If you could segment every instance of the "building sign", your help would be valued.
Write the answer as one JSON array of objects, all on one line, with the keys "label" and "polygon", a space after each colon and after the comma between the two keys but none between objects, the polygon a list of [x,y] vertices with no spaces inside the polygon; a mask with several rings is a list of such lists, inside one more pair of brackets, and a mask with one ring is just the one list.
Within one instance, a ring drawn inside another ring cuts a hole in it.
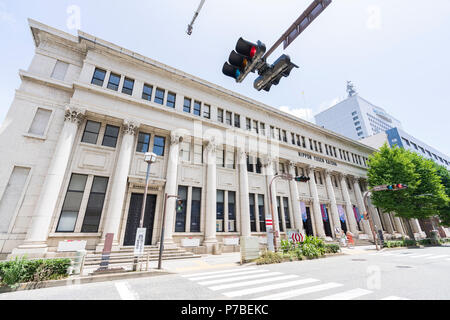
[{"label": "building sign", "polygon": [[314,157],[308,154],[302,152],[298,152],[299,156],[302,157],[306,158],[310,160],[315,160],[315,161],[324,163],[335,166],[337,166],[339,165],[335,162],[330,160],[315,156]]},{"label": "building sign", "polygon": [[136,256],[142,256],[144,253],[144,248],[146,232],[146,228],[138,228],[137,231],[135,243],[134,254]]}]

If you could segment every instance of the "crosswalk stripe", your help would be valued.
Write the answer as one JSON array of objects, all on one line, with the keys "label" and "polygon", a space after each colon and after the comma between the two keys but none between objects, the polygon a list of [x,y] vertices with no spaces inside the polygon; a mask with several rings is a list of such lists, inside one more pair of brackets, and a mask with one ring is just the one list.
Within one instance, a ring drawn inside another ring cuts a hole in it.
[{"label": "crosswalk stripe", "polygon": [[235,272],[239,270],[253,270],[257,268],[252,267],[248,267],[246,268],[238,269],[236,268],[219,271],[213,272],[207,272],[197,273],[182,275],[182,277],[192,277],[208,275],[219,274],[234,272]]},{"label": "crosswalk stripe", "polygon": [[449,256],[447,255],[436,255],[438,256],[434,256],[426,258],[427,260],[430,259],[437,259]]},{"label": "crosswalk stripe", "polygon": [[228,284],[213,286],[214,287],[209,287],[209,289],[215,291],[233,288],[242,287],[260,284],[285,280],[296,278],[300,277],[296,275],[285,275],[283,276],[275,277],[260,279],[242,282]]},{"label": "crosswalk stripe", "polygon": [[260,292],[269,291],[275,289],[286,288],[304,284],[312,283],[320,280],[309,278],[308,279],[304,279],[296,281],[280,283],[276,284],[259,287],[252,288],[241,290],[223,293],[225,296],[230,297],[235,297],[247,295]]},{"label": "crosswalk stripe", "polygon": [[262,273],[242,276],[234,277],[229,278],[212,280],[200,282],[197,284],[204,285],[209,285],[225,283],[230,282],[234,282],[242,280],[246,280],[264,277],[268,277],[283,274],[280,272],[265,272],[267,273]]},{"label": "crosswalk stripe", "polygon": [[390,297],[386,297],[380,300],[408,300],[408,299],[396,296],[388,296]]},{"label": "crosswalk stripe", "polygon": [[351,290],[336,294],[327,296],[319,299],[317,300],[349,300],[357,298],[361,296],[366,295],[372,293],[372,291],[359,288],[356,289],[352,290]]},{"label": "crosswalk stripe", "polygon": [[223,274],[207,276],[197,277],[192,278],[188,278],[188,279],[193,281],[202,280],[212,279],[217,278],[221,278],[230,276],[234,276],[257,273],[267,272],[269,270],[255,270],[247,271],[241,270],[243,271],[238,271],[233,273]]},{"label": "crosswalk stripe", "polygon": [[432,256],[432,254],[423,254],[425,255],[420,255],[416,256],[418,255],[414,256],[411,256],[409,257],[414,259],[417,258],[421,258],[425,257]]},{"label": "crosswalk stripe", "polygon": [[327,284],[317,285],[315,286],[298,289],[293,290],[276,294],[260,297],[251,300],[280,300],[294,297],[310,293],[326,290],[343,286],[343,284],[335,283],[325,283]]}]

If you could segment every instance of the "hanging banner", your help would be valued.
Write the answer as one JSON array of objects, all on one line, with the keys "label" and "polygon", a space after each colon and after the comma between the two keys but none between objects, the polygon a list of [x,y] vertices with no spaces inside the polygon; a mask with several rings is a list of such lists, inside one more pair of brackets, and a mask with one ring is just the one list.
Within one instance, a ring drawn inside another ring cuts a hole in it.
[{"label": "hanging banner", "polygon": [[328,221],[328,215],[326,205],[321,205],[321,211],[323,220],[326,222]]},{"label": "hanging banner", "polygon": [[306,206],[304,202],[300,202],[301,213],[302,215],[303,222],[306,222],[308,218],[307,217]]},{"label": "hanging banner", "polygon": [[339,216],[341,221],[345,223],[346,221],[345,215],[345,211],[342,205],[338,205],[337,207]]},{"label": "hanging banner", "polygon": [[361,216],[359,212],[359,209],[358,208],[354,206],[353,209],[355,217],[358,223],[359,222],[361,221]]}]

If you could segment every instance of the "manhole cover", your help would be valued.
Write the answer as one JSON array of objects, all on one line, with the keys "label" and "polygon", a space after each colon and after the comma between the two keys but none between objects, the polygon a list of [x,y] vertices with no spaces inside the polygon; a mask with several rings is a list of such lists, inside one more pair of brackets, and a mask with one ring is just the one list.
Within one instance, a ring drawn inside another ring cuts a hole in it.
[{"label": "manhole cover", "polygon": [[352,259],[352,261],[368,261],[365,259]]},{"label": "manhole cover", "polygon": [[398,268],[413,268],[410,266],[395,266]]}]

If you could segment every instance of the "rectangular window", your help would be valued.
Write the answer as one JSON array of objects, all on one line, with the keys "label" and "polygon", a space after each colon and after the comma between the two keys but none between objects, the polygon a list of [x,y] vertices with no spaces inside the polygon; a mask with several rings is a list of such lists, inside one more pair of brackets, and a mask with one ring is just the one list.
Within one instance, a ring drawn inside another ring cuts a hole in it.
[{"label": "rectangular window", "polygon": [[152,86],[145,84],[144,84],[142,96],[142,99],[149,101],[151,101],[152,96],[153,86]]},{"label": "rectangular window", "polygon": [[200,232],[201,210],[201,194],[202,190],[201,188],[193,187],[192,190],[191,211],[190,232]]},{"label": "rectangular window", "polygon": [[306,142],[305,137],[302,136],[302,147],[305,148],[306,148]]},{"label": "rectangular window", "polygon": [[82,199],[86,184],[87,179],[87,175],[72,174],[60,216],[56,232],[74,232],[76,222],[80,208]]},{"label": "rectangular window", "polygon": [[282,130],[282,138],[283,142],[287,143],[287,132],[284,130]]},{"label": "rectangular window", "polygon": [[2,197],[0,201],[0,233],[8,233],[10,225],[20,200],[24,191],[25,186],[30,172],[30,168],[20,167],[14,167]]},{"label": "rectangular window", "polygon": [[253,121],[253,131],[257,134],[259,134],[259,130],[258,121]]},{"label": "rectangular window", "polygon": [[314,148],[316,152],[318,152],[317,141],[314,140]]},{"label": "rectangular window", "polygon": [[236,223],[236,202],[235,197],[236,199],[236,193],[233,191],[228,191],[228,232],[235,232],[236,230],[236,226],[235,221]]},{"label": "rectangular window", "polygon": [[279,225],[279,231],[283,232],[285,231],[283,227],[282,220],[280,200],[280,197],[277,196],[276,198],[277,200],[277,209]]},{"label": "rectangular window", "polygon": [[224,121],[224,110],[219,108],[218,110],[217,119],[218,122],[223,123]]},{"label": "rectangular window", "polygon": [[203,162],[203,146],[200,144],[194,144],[194,163],[197,164],[202,164]]},{"label": "rectangular window", "polygon": [[172,92],[168,92],[166,107],[167,106],[171,108],[175,108],[176,98],[176,94]]},{"label": "rectangular window", "polygon": [[272,126],[270,126],[270,137],[273,139],[275,139],[275,128]]},{"label": "rectangular window", "polygon": [[194,115],[201,116],[201,102],[198,101],[194,101],[194,112],[193,110]]},{"label": "rectangular window", "polygon": [[247,118],[246,119],[246,130],[251,131],[251,119]]},{"label": "rectangular window", "polygon": [[192,100],[188,98],[184,98],[183,111],[187,113],[191,113],[191,106]]},{"label": "rectangular window", "polygon": [[138,140],[136,152],[145,153],[147,153],[149,150],[150,141],[151,135],[149,134],[140,132],[138,136]]},{"label": "rectangular window", "polygon": [[282,141],[281,133],[281,129],[277,128],[276,129],[277,137],[279,141]]},{"label": "rectangular window", "polygon": [[190,146],[191,146],[190,142],[182,142],[180,145],[180,160],[186,161],[189,162],[190,160]]},{"label": "rectangular window", "polygon": [[207,119],[210,119],[211,117],[211,106],[206,104],[205,103],[203,110],[203,117]]},{"label": "rectangular window", "polygon": [[223,168],[224,166],[224,150],[221,148],[217,148],[216,153],[216,166],[219,167]]},{"label": "rectangular window", "polygon": [[165,96],[165,90],[163,89],[157,88],[155,94],[154,102],[158,104],[163,105]]},{"label": "rectangular window", "polygon": [[178,189],[178,196],[179,198],[177,202],[177,210],[179,206],[180,207],[182,207],[180,211],[176,210],[175,228],[175,232],[185,232],[186,226],[186,219],[187,205],[188,187],[186,186],[179,186]]},{"label": "rectangular window", "polygon": [[82,142],[87,143],[93,144],[97,144],[97,141],[101,125],[101,123],[92,121],[87,121],[83,135],[82,140]]},{"label": "rectangular window", "polygon": [[164,156],[165,146],[165,137],[155,136],[154,140],[153,153],[154,153],[158,156]]},{"label": "rectangular window", "polygon": [[240,115],[238,114],[234,114],[234,126],[238,128],[242,127],[241,126],[240,123]]},{"label": "rectangular window", "polygon": [[312,152],[314,150],[313,145],[312,139],[309,139],[310,150],[311,148]]},{"label": "rectangular window", "polygon": [[226,160],[225,158],[226,163],[225,164],[226,168],[233,169],[235,169],[235,155],[234,151],[227,150],[226,153]]},{"label": "rectangular window", "polygon": [[295,133],[291,133],[291,142],[294,146],[296,144]]},{"label": "rectangular window", "polygon": [[28,133],[40,136],[43,136],[48,125],[48,124],[52,111],[44,109],[38,108]]},{"label": "rectangular window", "polygon": [[249,195],[249,202],[250,218],[251,228],[251,232],[255,232],[257,231],[256,226],[255,209],[255,194],[251,193]]},{"label": "rectangular window", "polygon": [[260,158],[257,158],[256,163],[256,172],[257,174],[261,174],[262,172],[262,164]]},{"label": "rectangular window", "polygon": [[106,177],[98,177],[94,177],[94,178],[85,214],[81,231],[83,233],[94,233],[98,232],[98,230],[101,218],[108,182],[109,179]]},{"label": "rectangular window", "polygon": [[51,77],[58,80],[64,81],[69,65],[69,64],[59,60],[58,59],[53,70]]},{"label": "rectangular window", "polygon": [[102,145],[104,146],[111,147],[115,148],[117,143],[118,136],[120,128],[115,126],[109,125],[107,125],[103,139]]},{"label": "rectangular window", "polygon": [[319,150],[320,153],[323,153],[321,142],[318,142]]},{"label": "rectangular window", "polygon": [[122,89],[122,93],[129,94],[127,95],[132,95],[133,90],[134,86],[134,80],[129,78],[125,78],[124,81],[123,87]]},{"label": "rectangular window", "polygon": [[250,156],[247,156],[247,171],[250,172],[254,172],[254,158]]},{"label": "rectangular window", "polygon": [[226,112],[226,124],[232,126],[232,113],[230,112]]},{"label": "rectangular window", "polygon": [[92,84],[97,85],[101,87],[103,86],[104,80],[106,75],[106,71],[101,69],[96,68],[91,82]]},{"label": "rectangular window", "polygon": [[221,190],[217,190],[216,201],[216,231],[219,232],[224,232],[224,197],[225,191]]},{"label": "rectangular window", "polygon": [[285,218],[286,229],[290,229],[291,227],[290,217],[289,210],[289,198],[285,197],[283,197],[284,212]]},{"label": "rectangular window", "polygon": [[113,73],[111,73],[109,78],[109,82],[107,86],[107,88],[115,91],[118,91],[119,86],[120,82],[121,76]]},{"label": "rectangular window", "polygon": [[260,123],[260,129],[261,135],[265,136],[266,134],[265,128],[265,124],[264,123]]},{"label": "rectangular window", "polygon": [[258,212],[259,216],[260,232],[266,232],[265,211],[264,195],[258,195]]}]

